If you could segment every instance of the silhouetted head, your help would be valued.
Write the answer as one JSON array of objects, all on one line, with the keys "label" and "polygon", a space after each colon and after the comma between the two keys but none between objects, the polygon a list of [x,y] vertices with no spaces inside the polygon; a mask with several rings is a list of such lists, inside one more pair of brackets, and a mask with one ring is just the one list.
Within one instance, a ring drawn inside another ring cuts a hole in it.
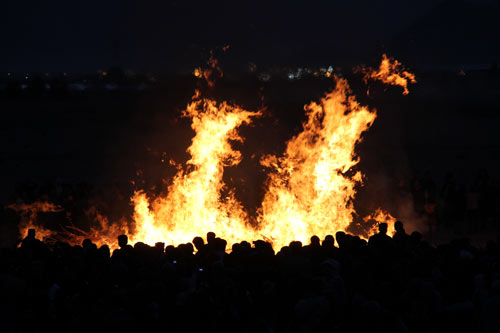
[{"label": "silhouetted head", "polygon": [[212,244],[216,237],[215,233],[213,232],[208,232],[207,235],[207,242],[208,244]]},{"label": "silhouetted head", "polygon": [[223,239],[219,238],[215,238],[214,243],[215,241],[215,247],[217,251],[225,252],[226,247],[227,245],[227,241]]},{"label": "silhouetted head", "polygon": [[289,244],[289,248],[293,250],[300,250],[302,247],[302,243],[299,241],[293,241]]},{"label": "silhouetted head", "polygon": [[320,244],[320,240],[318,236],[314,235],[310,238],[310,244],[314,246],[319,246]]},{"label": "silhouetted head", "polygon": [[334,246],[335,242],[333,235],[329,235],[325,236],[325,238],[322,243],[323,246]]},{"label": "silhouetted head", "polygon": [[165,243],[161,242],[156,242],[155,244],[155,248],[159,251],[163,252],[165,247]]},{"label": "silhouetted head", "polygon": [[421,241],[422,239],[422,234],[417,231],[415,231],[410,235],[410,239],[414,242],[416,242],[416,243]]},{"label": "silhouetted head", "polygon": [[251,245],[250,243],[246,241],[242,241],[240,244],[240,249],[246,252],[247,252],[251,250]]},{"label": "silhouetted head", "polygon": [[87,239],[84,239],[82,243],[82,247],[85,249],[88,249],[92,247],[92,241],[90,239],[86,238]]},{"label": "silhouetted head", "polygon": [[398,221],[400,220],[396,221],[394,225],[394,229],[397,231],[404,231],[404,229],[402,221]]},{"label": "silhouetted head", "polygon": [[256,249],[261,250],[266,247],[265,246],[266,243],[262,240],[257,240],[253,242],[255,250]]},{"label": "silhouetted head", "polygon": [[30,239],[35,239],[36,234],[36,230],[34,229],[28,229],[27,238]]},{"label": "silhouetted head", "polygon": [[121,235],[119,236],[118,237],[118,245],[121,247],[119,248],[124,248],[128,243],[128,239],[127,235]]},{"label": "silhouetted head", "polygon": [[232,246],[232,250],[231,252],[235,254],[238,253],[241,247],[239,243],[234,243]]},{"label": "silhouetted head", "polygon": [[334,244],[335,240],[333,235],[326,235],[324,239],[325,241],[332,242],[333,242]]},{"label": "silhouetted head", "polygon": [[141,242],[138,242],[134,244],[133,248],[136,250],[142,250],[142,251],[148,247],[145,243]]},{"label": "silhouetted head", "polygon": [[102,245],[99,249],[99,253],[102,257],[107,258],[111,257],[110,256],[110,250],[108,246],[109,245]]},{"label": "silhouetted head", "polygon": [[337,241],[339,247],[341,247],[344,243],[345,245],[346,234],[344,232],[340,231],[338,231],[335,235],[335,237]]},{"label": "silhouetted head", "polygon": [[387,223],[380,223],[378,227],[380,235],[381,234],[385,234],[387,233],[387,229],[388,227]]},{"label": "silhouetted head", "polygon": [[176,249],[175,248],[173,245],[170,245],[166,246],[165,250],[165,254],[168,256],[172,256],[175,252]]},{"label": "silhouetted head", "polygon": [[192,255],[194,251],[194,247],[193,244],[189,243],[186,243],[185,245],[185,249],[186,253],[190,254],[191,255]]},{"label": "silhouetted head", "polygon": [[204,246],[204,242],[202,238],[198,236],[194,238],[192,242],[198,251],[200,251]]}]

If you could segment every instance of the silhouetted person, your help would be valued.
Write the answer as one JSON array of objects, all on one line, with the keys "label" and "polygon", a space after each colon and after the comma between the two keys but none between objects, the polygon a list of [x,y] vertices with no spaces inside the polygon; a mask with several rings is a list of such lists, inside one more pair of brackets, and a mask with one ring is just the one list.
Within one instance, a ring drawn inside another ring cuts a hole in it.
[{"label": "silhouetted person", "polygon": [[105,244],[100,247],[98,251],[99,255],[103,258],[108,259],[110,258],[110,250],[109,246]]},{"label": "silhouetted person", "polygon": [[215,246],[215,250],[221,253],[225,253],[226,248],[227,244],[227,241],[218,237],[214,239]]},{"label": "silhouetted person", "polygon": [[89,238],[85,239],[84,240],[82,243],[83,252],[85,257],[95,256],[97,253],[97,247]]},{"label": "silhouetted person", "polygon": [[346,235],[344,232],[340,231],[338,231],[335,235],[335,240],[336,238],[339,249],[342,249],[346,247]]},{"label": "silhouetted person", "polygon": [[215,249],[216,245],[215,242],[216,236],[214,232],[208,232],[206,236],[207,242],[205,248],[207,254],[212,253],[213,253],[217,250]]},{"label": "silhouetted person", "polygon": [[28,231],[27,235],[25,239],[28,240],[32,240],[36,239],[36,230],[34,229],[28,229]]},{"label": "silhouetted person", "polygon": [[128,244],[128,239],[127,235],[119,235],[117,238],[120,249],[115,250],[113,253],[113,257],[118,257],[123,258],[130,255],[133,251],[133,247],[132,246]]},{"label": "silhouetted person", "polygon": [[327,235],[323,241],[322,244],[324,246],[335,246],[335,240],[333,235]]},{"label": "silhouetted person", "polygon": [[321,256],[320,255],[322,251],[320,240],[318,236],[314,235],[310,238],[310,244],[305,247],[305,253],[310,257],[316,262],[319,260],[321,260]]},{"label": "silhouetted person", "polygon": [[194,238],[192,242],[194,245],[197,251],[199,252],[203,250],[204,250],[205,245],[203,239],[200,237],[198,236]]},{"label": "silhouetted person", "polygon": [[82,243],[82,247],[86,250],[89,250],[95,247],[95,243],[94,245],[93,243],[90,239],[86,238],[87,239],[84,239]]},{"label": "silhouetted person", "polygon": [[159,250],[162,254],[164,251],[165,247],[165,243],[161,242],[156,242],[155,244],[155,248]]},{"label": "silhouetted person", "polygon": [[320,240],[318,236],[315,235],[310,238],[310,246],[315,248],[319,248],[320,246]]},{"label": "silhouetted person", "polygon": [[321,246],[323,255],[326,257],[332,258],[336,256],[338,250],[335,246],[335,240],[333,236],[328,234],[322,242]]},{"label": "silhouetted person", "polygon": [[207,233],[207,243],[212,243],[215,239],[215,232],[210,231],[208,232]]},{"label": "silhouetted person", "polygon": [[406,245],[409,239],[409,235],[405,232],[405,230],[401,221],[396,221],[394,225],[395,231],[395,233],[392,238],[393,238],[394,242],[398,248],[405,248]]},{"label": "silhouetted person", "polygon": [[121,235],[117,237],[118,241],[118,244],[121,249],[123,249],[127,247],[128,245],[128,239],[127,235]]},{"label": "silhouetted person", "polygon": [[388,227],[387,223],[380,223],[378,227],[379,231],[377,234],[373,235],[369,238],[368,246],[379,249],[383,250],[387,250],[391,248],[392,244],[392,238],[387,235],[387,231]]},{"label": "silhouetted person", "polygon": [[21,242],[21,247],[24,248],[30,248],[34,250],[35,251],[39,250],[41,243],[36,237],[36,230],[34,229],[28,229],[28,231],[27,235]]}]

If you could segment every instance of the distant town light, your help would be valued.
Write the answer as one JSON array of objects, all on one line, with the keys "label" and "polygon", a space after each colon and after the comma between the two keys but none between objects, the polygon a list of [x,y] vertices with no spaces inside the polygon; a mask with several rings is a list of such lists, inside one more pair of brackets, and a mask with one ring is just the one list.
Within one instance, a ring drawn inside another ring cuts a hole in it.
[{"label": "distant town light", "polygon": [[268,73],[261,73],[259,74],[258,75],[258,79],[261,81],[265,82],[269,82],[271,79],[271,75]]}]

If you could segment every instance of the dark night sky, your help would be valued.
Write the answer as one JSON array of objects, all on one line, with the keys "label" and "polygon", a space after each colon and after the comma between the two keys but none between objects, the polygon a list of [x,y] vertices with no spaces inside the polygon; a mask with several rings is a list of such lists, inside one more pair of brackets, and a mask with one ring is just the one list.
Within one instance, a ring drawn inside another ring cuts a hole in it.
[{"label": "dark night sky", "polygon": [[[93,0],[64,0],[38,1],[8,0],[0,32],[3,46],[0,58],[0,71],[66,71],[70,72],[91,71],[101,68],[107,68],[115,62],[126,68],[149,70],[171,70],[199,63],[201,55],[209,49],[226,44],[231,44],[231,59],[235,62],[245,63],[252,61],[263,65],[324,63],[334,61],[363,61],[365,54],[379,50],[442,2],[438,0],[426,0],[410,1],[392,0],[380,2],[368,0],[334,1],[283,1],[209,1]],[[484,0],[468,1],[468,3],[484,3]]]}]

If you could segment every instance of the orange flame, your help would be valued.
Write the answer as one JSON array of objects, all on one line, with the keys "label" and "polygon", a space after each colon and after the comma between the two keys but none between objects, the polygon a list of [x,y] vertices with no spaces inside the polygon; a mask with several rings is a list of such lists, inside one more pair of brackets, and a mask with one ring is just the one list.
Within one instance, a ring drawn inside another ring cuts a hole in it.
[{"label": "orange flame", "polygon": [[[137,191],[131,199],[134,206],[134,229],[129,231],[126,223],[112,223],[95,209],[90,209],[86,214],[99,224],[88,233],[71,226],[65,229],[75,233],[72,239],[72,244],[88,238],[99,245],[106,243],[112,245],[119,234],[127,233],[131,242],[144,242],[150,244],[160,241],[175,245],[186,242],[212,231],[232,244],[245,240],[265,239],[272,242],[276,249],[294,240],[305,242],[313,234],[321,238],[341,230],[345,231],[355,216],[353,203],[356,193],[356,186],[362,185],[362,173],[354,169],[359,161],[354,149],[376,118],[376,111],[360,105],[352,95],[347,80],[336,78],[336,87],[317,103],[313,102],[305,107],[307,118],[300,133],[289,140],[282,156],[266,155],[261,160],[261,164],[270,170],[267,182],[267,189],[255,219],[251,219],[235,196],[234,191],[223,182],[224,167],[238,165],[242,158],[241,153],[233,149],[231,141],[244,141],[237,131],[238,126],[251,123],[253,118],[261,116],[262,112],[251,112],[238,107],[201,98],[198,90],[182,116],[190,117],[195,135],[187,152],[191,155],[185,166],[173,163],[179,169],[168,187],[167,194],[152,198],[142,191]],[[365,79],[374,78],[396,85],[401,85],[407,94],[407,81],[414,82],[414,75],[400,70],[400,62],[391,62],[385,55],[378,71],[364,69]],[[28,206],[9,206],[25,215],[26,223],[22,224],[21,232],[33,226],[37,211],[55,211],[61,207],[46,203],[36,203]],[[367,223],[374,219],[376,223],[387,222],[393,227],[395,219],[380,209],[363,219]],[[212,61],[211,68],[218,68],[217,61]],[[44,230],[39,228],[38,235],[43,234]],[[372,233],[376,231],[376,224],[371,229]]]},{"label": "orange flame", "polygon": [[393,235],[395,233],[394,224],[397,220],[392,215],[385,211],[380,208],[378,208],[375,212],[369,215],[364,218],[363,219],[364,222],[375,221],[375,222],[371,228],[369,234],[374,234],[378,232],[378,228],[379,224],[383,223],[387,223],[388,225],[388,233],[389,235]]},{"label": "orange flame", "polygon": [[229,141],[242,141],[236,130],[238,126],[250,123],[252,117],[260,116],[260,112],[251,112],[223,103],[219,105],[210,100],[201,100],[190,103],[184,115],[192,118],[192,128],[197,132],[188,151],[192,158],[187,162],[188,170],[180,169],[170,185],[166,196],[156,198],[150,204],[145,192],[136,192],[132,200],[135,207],[134,217],[136,225],[136,231],[130,239],[150,243],[162,239],[173,245],[192,240],[195,236],[203,235],[208,231],[213,231],[231,243],[253,238],[252,228],[248,223],[248,217],[232,191],[228,189],[222,178],[225,166],[237,165],[241,159],[241,153],[232,149]]},{"label": "orange flame", "polygon": [[376,113],[361,105],[351,96],[347,80],[337,79],[336,89],[326,95],[318,104],[314,102],[305,107],[308,117],[303,126],[303,131],[288,142],[286,150],[283,157],[267,156],[262,160],[262,164],[273,169],[269,177],[268,188],[261,207],[259,219],[262,234],[271,240],[275,246],[282,246],[293,240],[304,241],[313,234],[322,238],[327,235],[347,228],[353,217],[354,210],[352,201],[356,193],[355,186],[361,183],[362,174],[358,171],[349,176],[359,159],[355,156],[355,145],[360,141],[362,133],[368,129],[376,118]]},{"label": "orange flame", "polygon": [[29,229],[35,229],[36,236],[40,239],[46,239],[50,238],[55,235],[55,232],[51,230],[36,224],[37,215],[41,212],[58,212],[63,211],[61,207],[48,202],[37,201],[30,204],[22,203],[17,203],[9,205],[6,207],[20,213],[21,220],[19,224],[19,234],[22,239],[26,236]]},{"label": "orange flame", "polygon": [[408,87],[408,82],[413,83],[417,82],[414,74],[407,71],[403,70],[402,65],[399,61],[391,58],[388,58],[386,54],[383,54],[381,62],[378,71],[371,68],[360,68],[356,69],[364,74],[363,80],[367,83],[370,79],[374,80],[378,80],[386,84],[403,87],[403,94],[406,95],[409,93]]},{"label": "orange flame", "polygon": [[126,220],[119,221],[118,223],[111,223],[108,218],[100,213],[95,206],[92,206],[85,211],[85,215],[93,225],[88,232],[74,226],[69,226],[63,227],[64,231],[62,234],[58,234],[57,238],[68,242],[74,245],[81,245],[84,239],[89,239],[99,247],[107,244],[111,250],[118,248],[116,241],[118,236],[124,234],[130,234],[133,232],[128,228],[128,224]]}]

